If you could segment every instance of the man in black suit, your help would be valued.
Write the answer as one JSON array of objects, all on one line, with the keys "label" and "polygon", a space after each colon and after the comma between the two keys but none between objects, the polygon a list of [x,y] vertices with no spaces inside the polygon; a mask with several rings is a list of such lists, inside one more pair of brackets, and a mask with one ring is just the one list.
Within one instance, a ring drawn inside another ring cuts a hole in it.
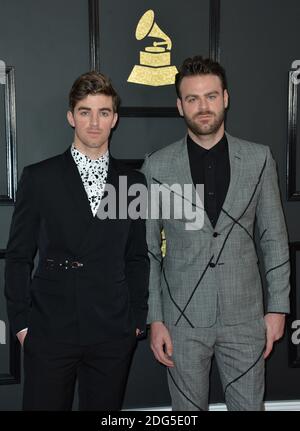
[{"label": "man in black suit", "polygon": [[[71,410],[76,379],[78,380],[79,410],[120,410],[129,366],[137,340],[145,330],[147,307],[149,264],[146,245],[144,219],[118,218],[119,202],[115,209],[118,216],[114,219],[101,219],[97,216],[105,190],[108,184],[114,187],[118,196],[119,180],[126,180],[127,189],[134,184],[146,184],[143,175],[112,158],[109,152],[109,136],[118,119],[117,111],[119,99],[108,78],[98,72],[90,72],[79,77],[74,83],[70,93],[70,108],[66,117],[75,131],[74,142],[65,153],[25,168],[19,183],[16,205],[12,221],[6,256],[5,288],[10,326],[24,348],[24,370],[25,374],[23,404],[24,410]],[[33,262],[38,250],[39,263],[32,278]]]}]

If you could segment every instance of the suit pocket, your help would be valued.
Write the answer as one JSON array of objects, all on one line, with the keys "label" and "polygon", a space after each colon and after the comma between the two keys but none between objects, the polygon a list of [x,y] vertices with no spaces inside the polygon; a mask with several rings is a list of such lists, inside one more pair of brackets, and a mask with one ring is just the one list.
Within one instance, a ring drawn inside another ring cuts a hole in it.
[{"label": "suit pocket", "polygon": [[43,269],[38,268],[36,272],[34,274],[33,279],[38,279],[50,281],[59,281],[61,278],[63,271],[58,271],[50,269],[49,270]]},{"label": "suit pocket", "polygon": [[62,295],[63,292],[60,283],[59,284],[56,280],[46,279],[48,278],[43,278],[39,276],[34,276],[31,283],[31,290],[42,293],[44,292],[49,294],[58,295]]}]

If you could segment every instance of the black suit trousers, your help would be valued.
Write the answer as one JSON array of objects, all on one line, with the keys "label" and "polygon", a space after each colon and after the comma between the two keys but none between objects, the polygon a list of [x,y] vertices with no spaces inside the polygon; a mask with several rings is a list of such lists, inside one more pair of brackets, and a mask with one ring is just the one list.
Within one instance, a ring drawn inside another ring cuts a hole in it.
[{"label": "black suit trousers", "polygon": [[131,334],[118,339],[114,338],[95,344],[83,346],[59,342],[33,336],[29,332],[25,339],[24,346],[24,369],[25,375],[23,399],[23,410],[39,410],[68,411],[72,409],[76,379],[78,382],[79,410],[83,411],[92,410],[100,411],[121,409],[128,372],[136,342],[135,334]]}]

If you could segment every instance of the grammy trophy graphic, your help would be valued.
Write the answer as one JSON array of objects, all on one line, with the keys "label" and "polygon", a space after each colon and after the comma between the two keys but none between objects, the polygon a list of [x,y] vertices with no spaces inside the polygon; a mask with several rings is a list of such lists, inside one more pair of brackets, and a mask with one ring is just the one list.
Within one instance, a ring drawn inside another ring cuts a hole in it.
[{"label": "grammy trophy graphic", "polygon": [[154,10],[148,9],[141,18],[137,26],[135,35],[137,40],[143,40],[146,36],[162,40],[160,41],[154,41],[152,46],[147,46],[144,51],[140,51],[140,64],[134,66],[128,79],[128,82],[138,84],[153,86],[161,86],[174,84],[177,71],[176,66],[171,66],[171,54],[172,42],[168,35],[165,34],[154,21]]}]

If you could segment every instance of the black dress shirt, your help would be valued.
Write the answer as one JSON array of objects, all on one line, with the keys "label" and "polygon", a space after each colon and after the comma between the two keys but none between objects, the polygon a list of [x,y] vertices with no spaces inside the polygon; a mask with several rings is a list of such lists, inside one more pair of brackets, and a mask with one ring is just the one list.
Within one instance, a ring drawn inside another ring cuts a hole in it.
[{"label": "black dress shirt", "polygon": [[205,210],[213,227],[216,225],[223,204],[227,193],[230,180],[230,165],[227,139],[225,133],[221,140],[213,147],[209,150],[207,150],[193,141],[188,134],[187,143],[191,174],[194,185],[199,184],[204,184],[204,204]]}]

